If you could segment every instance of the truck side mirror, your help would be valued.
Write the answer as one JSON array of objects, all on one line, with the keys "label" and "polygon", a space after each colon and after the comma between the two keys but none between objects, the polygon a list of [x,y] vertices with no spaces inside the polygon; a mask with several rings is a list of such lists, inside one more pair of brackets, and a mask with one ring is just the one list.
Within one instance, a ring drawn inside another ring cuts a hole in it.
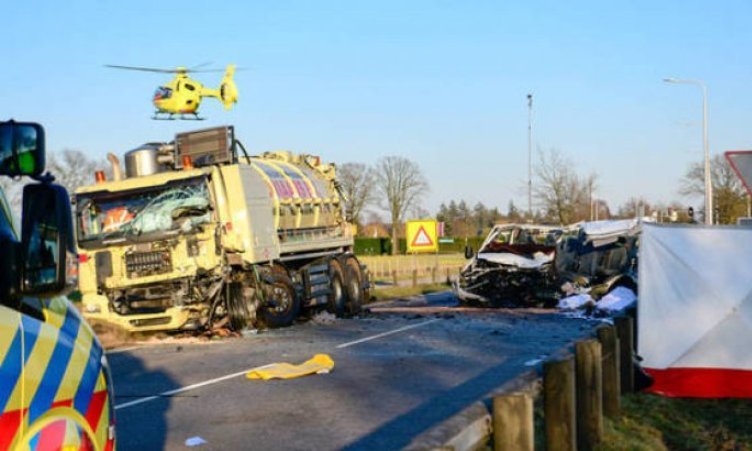
[{"label": "truck side mirror", "polygon": [[66,190],[62,186],[49,183],[28,185],[24,188],[22,226],[22,235],[20,251],[21,265],[21,293],[26,294],[50,294],[59,293],[68,287],[69,277],[75,277],[76,270],[75,247],[73,241],[70,199]]},{"label": "truck side mirror", "polygon": [[466,245],[464,253],[466,259],[470,259],[474,256],[474,252],[471,246],[470,245]]},{"label": "truck side mirror", "polygon": [[44,130],[40,124],[9,121],[0,123],[0,175],[13,176],[40,176],[45,168],[45,145]]}]

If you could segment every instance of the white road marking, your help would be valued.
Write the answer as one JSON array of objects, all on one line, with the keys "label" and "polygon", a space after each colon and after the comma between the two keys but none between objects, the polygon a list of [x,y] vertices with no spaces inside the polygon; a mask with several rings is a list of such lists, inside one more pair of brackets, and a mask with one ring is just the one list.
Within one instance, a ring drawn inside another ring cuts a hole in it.
[{"label": "white road marking", "polygon": [[421,327],[440,320],[439,318],[435,318],[421,323],[403,327],[393,330],[374,335],[350,342],[341,344],[335,347],[338,349],[341,349],[365,342],[380,338],[397,333],[419,327]]},{"label": "white road marking", "polygon": [[198,388],[218,383],[230,379],[243,375],[251,371],[263,369],[273,365],[271,364],[265,365],[238,372],[194,384],[163,392],[157,395],[145,397],[141,398],[121,404],[115,406],[115,410],[130,407],[165,397],[169,397],[192,390]]},{"label": "white road marking", "polygon": [[[162,398],[169,397],[202,387],[218,383],[244,375],[251,371],[269,368],[272,364],[265,365],[230,374],[183,387],[163,392],[157,395],[149,396],[126,402],[115,406],[115,410],[123,409],[156,400]],[[408,330],[424,326],[440,320],[436,318],[418,324],[410,325],[357,340],[336,346],[337,349],[341,349],[365,342],[391,335]],[[133,348],[123,348],[112,352],[123,352]]]},{"label": "white road marking", "polygon": [[130,351],[142,348],[143,346],[129,346],[131,347],[117,348],[112,350],[106,351],[106,354],[109,355],[121,353]]}]

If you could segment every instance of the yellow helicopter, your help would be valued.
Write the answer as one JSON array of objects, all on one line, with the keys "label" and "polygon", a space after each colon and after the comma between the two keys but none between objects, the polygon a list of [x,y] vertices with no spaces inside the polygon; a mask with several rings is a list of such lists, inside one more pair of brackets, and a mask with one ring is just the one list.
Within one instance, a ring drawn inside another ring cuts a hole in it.
[{"label": "yellow helicopter", "polygon": [[187,73],[208,72],[221,72],[221,70],[201,70],[194,68],[178,67],[174,69],[163,69],[114,65],[105,65],[110,68],[163,73],[172,73],[176,74],[175,78],[156,89],[153,98],[153,104],[157,108],[152,119],[159,120],[170,120],[177,119],[203,120],[198,114],[198,109],[204,97],[214,97],[223,103],[225,110],[229,110],[237,102],[238,90],[233,80],[235,65],[231,64],[226,67],[223,78],[218,89],[206,88],[200,83],[188,77]]}]

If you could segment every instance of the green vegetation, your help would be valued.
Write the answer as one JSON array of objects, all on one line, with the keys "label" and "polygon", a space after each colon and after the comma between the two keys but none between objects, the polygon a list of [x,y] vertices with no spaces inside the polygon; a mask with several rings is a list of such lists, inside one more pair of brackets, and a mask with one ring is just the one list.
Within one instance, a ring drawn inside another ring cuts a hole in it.
[{"label": "green vegetation", "polygon": [[677,399],[644,394],[635,394],[622,397],[622,416],[614,420],[606,420],[603,450],[752,450],[752,402],[748,400],[714,399]]},{"label": "green vegetation", "polygon": [[[379,238],[357,237],[354,240],[354,252],[359,258],[363,256],[368,256],[391,255],[392,245],[390,238],[386,237]],[[467,244],[476,252],[485,239],[485,232],[482,236],[460,237],[446,237],[445,240],[454,240],[450,242],[439,242],[439,254],[463,253]],[[399,238],[399,255],[406,255],[406,238]]]},{"label": "green vegetation", "polygon": [[450,288],[445,284],[440,284],[436,284],[420,285],[416,287],[391,286],[387,287],[373,289],[371,292],[372,299],[375,301],[380,301],[384,300],[409,297],[418,295],[427,294],[448,290]]}]

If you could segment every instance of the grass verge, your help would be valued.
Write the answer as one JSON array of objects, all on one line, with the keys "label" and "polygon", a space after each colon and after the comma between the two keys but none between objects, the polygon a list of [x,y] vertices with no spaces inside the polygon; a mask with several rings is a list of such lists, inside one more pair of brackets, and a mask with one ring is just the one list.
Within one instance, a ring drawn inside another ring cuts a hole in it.
[{"label": "grass verge", "polygon": [[447,290],[451,288],[445,284],[438,283],[434,284],[419,285],[416,287],[404,287],[400,286],[380,287],[376,288],[371,291],[372,301],[380,301],[392,299],[409,297],[413,296],[433,293]]},{"label": "grass verge", "polygon": [[731,399],[678,399],[645,394],[635,394],[622,397],[622,416],[613,420],[606,419],[604,426],[604,444],[600,449],[609,450],[752,450],[752,401]]}]

